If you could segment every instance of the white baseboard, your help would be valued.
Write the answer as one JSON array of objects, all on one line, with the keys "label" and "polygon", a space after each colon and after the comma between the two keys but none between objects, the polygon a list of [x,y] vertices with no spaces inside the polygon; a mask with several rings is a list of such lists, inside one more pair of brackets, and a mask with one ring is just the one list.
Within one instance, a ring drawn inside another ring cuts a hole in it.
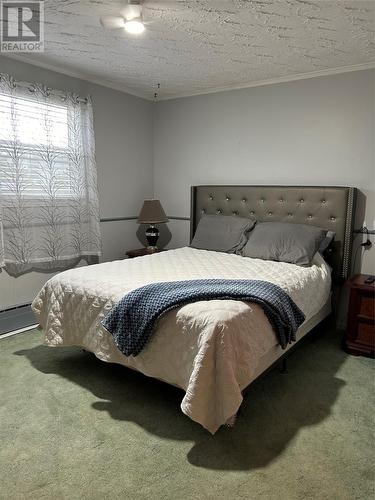
[{"label": "white baseboard", "polygon": [[4,339],[4,338],[12,336],[17,334],[22,333],[26,331],[34,329],[38,327],[38,324],[34,324],[36,325],[31,325],[20,329],[9,332],[5,334],[0,335],[0,340]]}]

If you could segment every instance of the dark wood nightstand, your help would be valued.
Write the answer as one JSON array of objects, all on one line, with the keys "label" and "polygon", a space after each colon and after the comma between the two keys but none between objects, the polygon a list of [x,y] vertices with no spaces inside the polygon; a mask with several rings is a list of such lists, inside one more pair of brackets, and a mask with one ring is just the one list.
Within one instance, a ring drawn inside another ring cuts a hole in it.
[{"label": "dark wood nightstand", "polygon": [[128,257],[129,258],[133,258],[141,256],[148,255],[156,253],[158,253],[163,250],[157,249],[159,248],[152,249],[145,247],[144,248],[132,250],[127,251],[126,254]]},{"label": "dark wood nightstand", "polygon": [[361,355],[369,357],[374,357],[375,349],[375,283],[369,284],[363,283],[369,276],[360,274],[353,277],[347,282],[350,289],[350,298],[349,305],[347,329],[345,341],[345,348],[348,353],[355,355]]}]

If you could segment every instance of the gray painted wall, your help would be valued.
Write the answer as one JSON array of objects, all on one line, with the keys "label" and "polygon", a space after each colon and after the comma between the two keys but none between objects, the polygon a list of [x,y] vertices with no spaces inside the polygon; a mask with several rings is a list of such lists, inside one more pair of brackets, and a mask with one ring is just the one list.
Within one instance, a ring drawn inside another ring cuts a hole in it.
[{"label": "gray painted wall", "polygon": [[[196,184],[271,184],[348,185],[360,187],[366,198],[366,221],[369,228],[374,228],[375,210],[374,123],[374,70],[367,70],[331,76],[159,102],[154,112],[154,187],[156,196],[160,198],[168,215],[189,216],[190,186]],[[171,221],[170,228],[173,236],[171,246],[188,244],[189,222]],[[364,255],[362,270],[375,273],[374,248]]]},{"label": "gray painted wall", "polygon": [[[160,198],[167,213],[173,216],[189,216],[190,185],[210,183],[354,185],[360,188],[366,197],[366,220],[369,227],[374,227],[375,211],[374,125],[374,70],[362,71],[312,79],[161,102],[156,104],[107,88],[0,56],[0,71],[10,73],[18,79],[42,82],[54,88],[64,88],[93,97],[101,217],[105,218],[136,215],[143,199],[154,194]],[[139,241],[136,235],[138,227],[135,221],[102,222],[103,260],[113,260],[122,257],[126,249],[139,247]],[[30,301],[50,275],[32,273],[16,279],[0,272],[0,309]],[[173,233],[169,246],[175,247],[188,244],[189,222],[172,220],[163,229],[165,242]],[[365,253],[362,271],[375,273],[374,250]]]},{"label": "gray painted wall", "polygon": [[[94,126],[95,131],[100,209],[102,218],[107,218],[137,215],[143,198],[152,196],[152,120],[153,104],[148,101],[104,87],[0,56],[0,72],[8,73],[21,80],[41,82],[53,88],[71,90],[83,95],[91,94],[93,98]],[[0,309],[28,302],[32,299],[50,275],[38,273],[30,273],[14,280],[4,272],[0,274]],[[101,224],[103,244],[103,260],[113,260],[123,257],[126,250],[140,246],[136,234],[137,226],[134,220],[122,222],[106,222]]]}]

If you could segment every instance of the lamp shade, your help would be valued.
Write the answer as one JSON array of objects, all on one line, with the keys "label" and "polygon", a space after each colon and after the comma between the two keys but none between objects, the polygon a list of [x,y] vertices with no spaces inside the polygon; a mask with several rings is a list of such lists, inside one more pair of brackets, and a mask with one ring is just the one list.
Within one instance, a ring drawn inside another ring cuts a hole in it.
[{"label": "lamp shade", "polygon": [[168,222],[168,219],[161,204],[159,200],[155,199],[145,200],[143,204],[142,208],[138,217],[138,223],[143,224],[156,224]]}]

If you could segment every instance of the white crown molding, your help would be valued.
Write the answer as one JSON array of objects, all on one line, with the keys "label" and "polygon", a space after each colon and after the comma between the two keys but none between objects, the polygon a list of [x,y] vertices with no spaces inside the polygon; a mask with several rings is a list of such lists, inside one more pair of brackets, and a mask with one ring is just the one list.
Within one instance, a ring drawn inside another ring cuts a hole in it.
[{"label": "white crown molding", "polygon": [[229,86],[220,87],[189,93],[166,96],[158,98],[157,101],[161,101],[184,98],[201,95],[224,92],[233,90],[237,90],[255,87],[295,81],[300,80],[333,75],[337,74],[370,69],[375,69],[375,62],[371,63],[365,63],[354,65],[346,66],[323,70],[319,70],[307,73],[291,75],[269,79],[246,83],[239,85],[234,84]]},{"label": "white crown molding", "polygon": [[[217,87],[200,91],[163,96],[158,98],[157,102],[168,100],[184,98],[228,91],[289,82],[350,72],[371,69],[375,69],[375,62],[372,62],[321,70],[300,74],[290,75],[236,85],[237,84],[221,87]],[[95,84],[106,87],[138,97],[150,101],[154,101],[154,99],[148,96],[143,93],[116,83],[104,80],[75,71],[60,68],[54,65],[37,61],[29,61],[26,56],[12,55],[0,53],[1,56],[12,59],[45,69],[76,78]]]},{"label": "white crown molding", "polygon": [[5,53],[0,52],[0,56],[1,56],[18,61],[62,74],[89,82],[98,85],[113,89],[122,92],[144,99],[152,101],[153,99],[138,91],[127,87],[123,85],[100,79],[100,78],[75,71],[60,68],[52,64],[46,63],[39,61],[31,60],[24,56],[4,54]]}]

